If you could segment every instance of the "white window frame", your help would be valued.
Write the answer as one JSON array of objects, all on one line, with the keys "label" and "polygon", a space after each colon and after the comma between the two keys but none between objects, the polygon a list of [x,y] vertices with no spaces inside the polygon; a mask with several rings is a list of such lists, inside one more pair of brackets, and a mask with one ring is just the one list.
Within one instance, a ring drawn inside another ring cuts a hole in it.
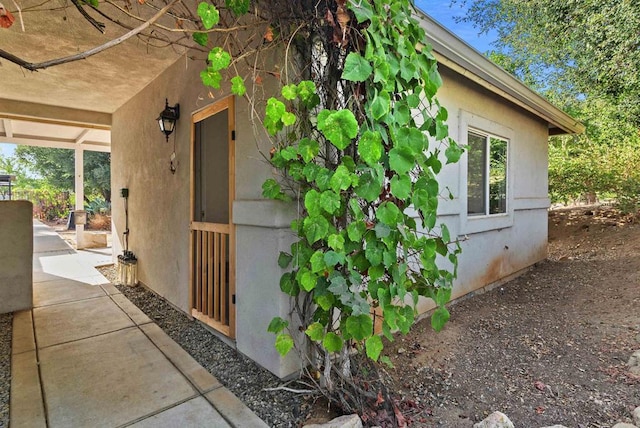
[{"label": "white window frame", "polygon": [[461,224],[460,230],[463,235],[505,228],[513,226],[513,177],[512,166],[514,131],[509,127],[471,113],[461,110],[460,118],[459,143],[468,146],[468,135],[470,131],[485,136],[498,138],[507,142],[507,158],[506,213],[480,215],[476,214],[468,215],[468,190],[467,186],[468,174],[468,151],[464,153],[461,159],[460,172],[460,190],[461,210],[460,214]]}]

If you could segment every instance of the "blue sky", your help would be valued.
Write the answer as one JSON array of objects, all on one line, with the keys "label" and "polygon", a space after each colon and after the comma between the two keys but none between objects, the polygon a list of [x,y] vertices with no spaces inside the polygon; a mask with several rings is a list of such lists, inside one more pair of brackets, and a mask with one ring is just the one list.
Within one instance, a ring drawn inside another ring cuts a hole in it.
[{"label": "blue sky", "polygon": [[478,30],[468,23],[456,23],[454,18],[464,16],[466,12],[466,7],[459,1],[455,4],[451,5],[451,0],[415,0],[416,6],[425,12],[456,35],[482,53],[492,49],[491,43],[497,38],[497,32],[492,32],[478,36]]}]

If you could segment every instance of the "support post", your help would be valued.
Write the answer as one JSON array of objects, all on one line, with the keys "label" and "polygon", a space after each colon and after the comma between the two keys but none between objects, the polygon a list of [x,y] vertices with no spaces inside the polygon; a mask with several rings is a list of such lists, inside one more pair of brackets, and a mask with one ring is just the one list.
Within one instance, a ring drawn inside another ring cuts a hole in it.
[{"label": "support post", "polygon": [[[79,147],[75,149],[75,208],[76,212],[84,210],[84,164],[83,160],[84,152],[83,148]],[[84,237],[84,224],[78,224],[77,221],[75,226],[76,234],[77,249],[81,249],[85,248]]]}]

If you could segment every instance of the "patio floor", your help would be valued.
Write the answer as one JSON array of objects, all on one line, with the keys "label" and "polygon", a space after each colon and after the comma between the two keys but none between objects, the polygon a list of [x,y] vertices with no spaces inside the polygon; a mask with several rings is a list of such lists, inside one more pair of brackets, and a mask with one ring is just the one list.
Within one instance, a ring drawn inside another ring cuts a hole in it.
[{"label": "patio floor", "polygon": [[105,259],[105,253],[75,251],[50,228],[35,221],[34,228],[34,309],[14,313],[10,415],[12,427],[198,427],[266,427],[265,423],[222,385],[112,285],[93,267]]}]

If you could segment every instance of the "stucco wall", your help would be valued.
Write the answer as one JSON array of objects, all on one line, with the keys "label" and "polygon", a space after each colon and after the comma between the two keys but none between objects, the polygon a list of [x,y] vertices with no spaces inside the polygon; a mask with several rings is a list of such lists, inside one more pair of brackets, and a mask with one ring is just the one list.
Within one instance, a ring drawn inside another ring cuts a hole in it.
[{"label": "stucco wall", "polygon": [[[439,68],[445,83],[438,93],[439,100],[449,111],[449,133],[455,141],[466,143],[466,132],[469,127],[500,134],[509,138],[509,161],[508,172],[510,183],[509,209],[507,215],[478,219],[466,217],[466,179],[467,155],[463,155],[459,163],[445,166],[439,179],[442,188],[448,187],[454,196],[453,201],[443,198],[439,205],[439,221],[447,224],[452,236],[456,236],[461,240],[462,252],[459,258],[458,278],[454,285],[453,298],[459,297],[510,276],[546,258],[547,252],[548,162],[548,135],[547,124],[520,108],[506,102],[443,66]],[[420,303],[420,310],[425,311],[433,307],[431,300]]]},{"label": "stucco wall", "polygon": [[[189,272],[190,168],[191,114],[221,98],[225,92],[214,91],[217,98],[211,99],[199,81],[200,64],[182,58],[113,115],[112,142],[112,187],[116,196],[124,186],[130,189],[129,207],[130,249],[138,255],[139,277],[141,281],[185,312],[189,311]],[[450,135],[457,140],[464,136],[466,123],[493,124],[510,132],[511,211],[507,219],[485,221],[481,228],[458,213],[466,211],[463,174],[466,167],[466,157],[460,164],[445,166],[441,178],[442,187],[448,187],[456,197],[453,201],[442,200],[439,218],[448,224],[453,236],[465,239],[453,297],[458,297],[520,270],[544,258],[546,253],[547,161],[547,125],[526,112],[504,102],[461,77],[442,68],[444,83],[438,97],[449,110]],[[299,368],[296,358],[281,359],[273,347],[274,336],[265,330],[273,316],[287,317],[290,301],[278,288],[282,271],[276,264],[278,252],[288,249],[293,237],[288,227],[296,209],[291,205],[261,199],[261,183],[274,174],[259,152],[268,153],[271,144],[266,136],[255,132],[248,104],[242,99],[236,99],[236,124],[236,191],[232,220],[236,227],[236,321],[236,343],[237,349],[282,378]],[[171,104],[180,103],[181,118],[168,144],[159,130],[156,119],[163,107],[165,96]],[[117,196],[113,199],[115,250],[119,253],[124,227],[123,200]],[[169,171],[169,159],[175,141],[178,166],[175,175]],[[431,308],[427,300],[421,303],[422,311]]]},{"label": "stucco wall", "polygon": [[27,201],[0,201],[0,314],[33,308],[33,285],[32,279],[33,257],[33,222],[32,218],[33,212],[32,204]]}]

